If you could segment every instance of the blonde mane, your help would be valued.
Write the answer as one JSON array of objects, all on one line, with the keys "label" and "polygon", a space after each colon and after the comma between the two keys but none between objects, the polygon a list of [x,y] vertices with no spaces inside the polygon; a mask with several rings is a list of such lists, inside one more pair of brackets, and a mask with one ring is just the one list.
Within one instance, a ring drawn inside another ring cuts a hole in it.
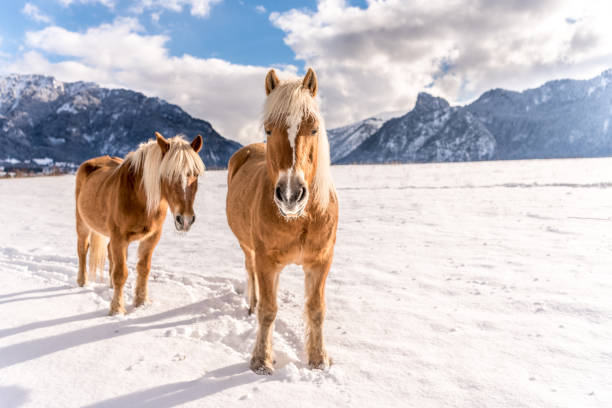
[{"label": "blonde mane", "polygon": [[288,129],[289,141],[295,152],[295,137],[299,125],[304,119],[313,118],[319,122],[318,141],[317,164],[312,190],[314,202],[318,204],[321,209],[326,209],[329,203],[330,196],[335,190],[331,174],[331,169],[329,145],[324,121],[320,113],[317,101],[311,94],[309,90],[303,87],[302,80],[298,79],[281,82],[267,97],[265,102],[262,120],[263,124],[286,125]]},{"label": "blonde mane", "polygon": [[205,167],[199,155],[194,151],[189,142],[183,139],[182,134],[166,140],[170,143],[168,152],[162,158],[162,152],[156,140],[152,139],[147,142],[140,144],[137,150],[129,153],[124,163],[132,170],[142,172],[142,185],[145,191],[147,212],[152,213],[158,208],[161,200],[161,183],[162,179],[173,181],[181,180],[185,184],[188,176],[198,176],[204,172]]}]

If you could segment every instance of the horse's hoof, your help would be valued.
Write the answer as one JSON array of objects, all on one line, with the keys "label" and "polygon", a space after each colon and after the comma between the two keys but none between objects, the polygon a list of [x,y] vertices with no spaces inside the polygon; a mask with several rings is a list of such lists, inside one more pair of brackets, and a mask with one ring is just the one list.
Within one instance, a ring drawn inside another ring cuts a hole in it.
[{"label": "horse's hoof", "polygon": [[126,309],[122,306],[111,306],[111,308],[109,312],[109,316],[122,315],[126,314]]},{"label": "horse's hoof", "polygon": [[331,358],[327,356],[324,356],[319,358],[313,359],[311,359],[308,364],[310,369],[314,369],[323,370],[327,369],[331,366],[333,362]]},{"label": "horse's hoof", "polygon": [[83,287],[87,282],[84,280],[79,279],[78,278],[77,283],[79,287]]},{"label": "horse's hoof", "polygon": [[251,316],[253,314],[253,310],[250,306],[248,309],[248,316]]},{"label": "horse's hoof", "polygon": [[148,298],[136,298],[133,303],[134,308],[135,307],[139,307],[145,304],[148,300]]},{"label": "horse's hoof", "polygon": [[255,358],[255,357],[251,359],[250,366],[251,370],[256,374],[261,375],[272,375],[274,371],[272,365],[268,363],[264,360],[260,358]]}]

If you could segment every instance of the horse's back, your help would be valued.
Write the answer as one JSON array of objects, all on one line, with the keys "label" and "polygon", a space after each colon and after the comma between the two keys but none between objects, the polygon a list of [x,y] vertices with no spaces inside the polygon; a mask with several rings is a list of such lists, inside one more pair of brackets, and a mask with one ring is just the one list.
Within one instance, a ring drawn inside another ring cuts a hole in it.
[{"label": "horse's back", "polygon": [[228,165],[228,185],[229,185],[237,172],[245,165],[248,167],[260,164],[265,160],[265,143],[255,143],[243,147],[234,153],[230,159]]},{"label": "horse's back", "polygon": [[104,156],[100,156],[87,160],[80,165],[76,173],[76,188],[75,192],[77,199],[79,195],[83,185],[87,180],[96,179],[100,176],[105,175],[119,166],[124,161],[118,157]]},{"label": "horse's back", "polygon": [[116,157],[112,157],[107,155],[93,158],[86,161],[82,163],[77,171],[77,178],[79,174],[85,176],[90,174],[97,170],[106,168],[109,169],[113,169],[119,166],[123,161],[121,158]]}]

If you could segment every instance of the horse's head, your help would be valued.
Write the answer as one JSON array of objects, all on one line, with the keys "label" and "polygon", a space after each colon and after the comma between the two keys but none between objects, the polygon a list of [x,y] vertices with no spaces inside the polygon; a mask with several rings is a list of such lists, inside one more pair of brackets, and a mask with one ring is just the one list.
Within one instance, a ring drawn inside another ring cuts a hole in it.
[{"label": "horse's head", "polygon": [[199,134],[190,144],[179,137],[166,139],[160,134],[156,132],[157,143],[162,151],[162,159],[159,171],[161,177],[160,186],[161,197],[167,201],[174,220],[175,228],[179,231],[188,231],[195,221],[195,216],[193,205],[198,186],[198,177],[204,169],[203,163],[197,154],[200,150],[203,143],[202,138]]},{"label": "horse's head", "polygon": [[[284,218],[296,218],[302,216],[310,198],[321,183],[321,177],[329,177],[322,171],[325,166],[329,167],[329,149],[323,121],[320,115],[315,98],[318,86],[315,72],[310,68],[303,79],[304,80],[280,82],[274,71],[270,70],[266,76],[265,87],[267,96],[264,115],[264,127],[267,134],[267,164],[269,176],[274,186],[273,199]],[[318,193],[325,194],[325,190]],[[326,200],[323,195],[321,201]]]}]

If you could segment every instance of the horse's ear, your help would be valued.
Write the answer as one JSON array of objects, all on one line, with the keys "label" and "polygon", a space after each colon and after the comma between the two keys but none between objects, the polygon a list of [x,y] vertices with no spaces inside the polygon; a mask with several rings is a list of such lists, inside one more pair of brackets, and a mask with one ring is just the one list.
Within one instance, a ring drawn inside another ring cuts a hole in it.
[{"label": "horse's ear", "polygon": [[280,81],[279,80],[274,70],[275,69],[271,69],[266,76],[265,83],[266,96],[267,95],[269,95],[278,85]]},{"label": "horse's ear", "polygon": [[198,134],[191,143],[191,146],[196,153],[198,153],[201,149],[203,144],[203,140],[201,135]]},{"label": "horse's ear", "polygon": [[162,151],[162,154],[165,154],[169,150],[170,144],[167,139],[164,138],[159,132],[155,132],[157,142]]},{"label": "horse's ear", "polygon": [[313,69],[309,68],[304,78],[303,83],[303,87],[308,89],[313,97],[315,97],[318,89],[317,77]]}]

